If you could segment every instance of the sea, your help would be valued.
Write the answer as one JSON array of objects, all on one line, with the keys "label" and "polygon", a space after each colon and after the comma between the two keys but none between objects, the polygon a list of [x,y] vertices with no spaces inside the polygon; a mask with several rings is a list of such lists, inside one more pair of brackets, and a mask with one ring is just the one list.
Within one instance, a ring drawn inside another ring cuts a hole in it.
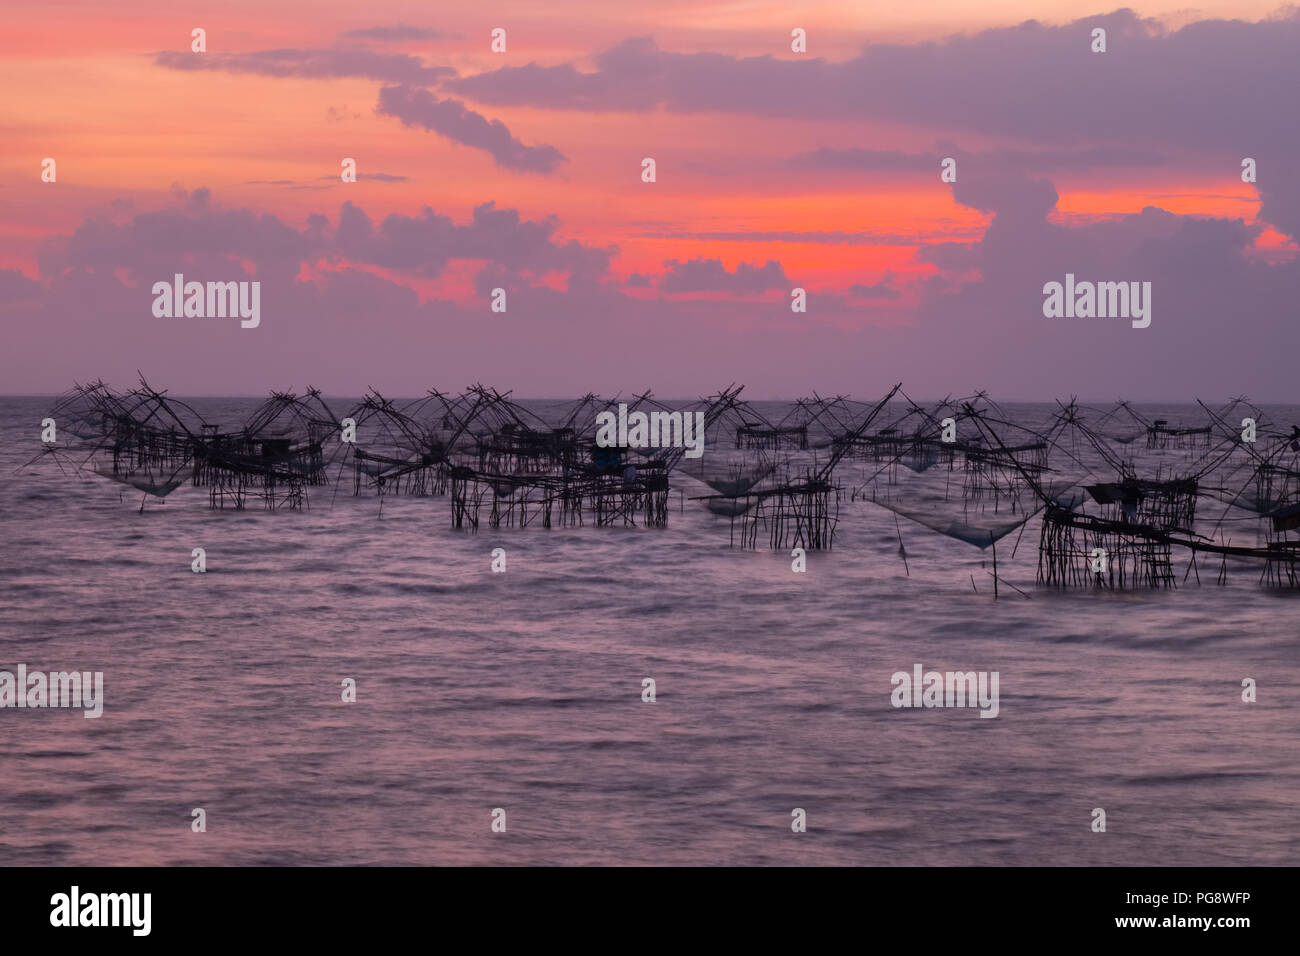
[{"label": "sea", "polygon": [[[1039,518],[999,541],[996,599],[991,551],[932,530],[858,494],[867,464],[837,468],[842,491],[832,549],[808,552],[802,573],[787,549],[733,547],[731,520],[704,507],[705,485],[673,477],[668,527],[452,528],[449,498],[354,495],[351,479],[311,488],[303,510],[210,510],[207,490],[186,485],[140,510],[142,494],[41,451],[40,431],[52,398],[0,398],[0,670],[103,672],[103,711],[0,708],[0,865],[1296,865],[1300,854],[1300,591],[1262,586],[1258,564],[1175,557],[1176,588],[1150,590],[1050,589],[1036,583]],[[893,674],[924,670],[999,673],[997,718],[973,708],[895,708]],[[211,422],[246,421],[259,399],[192,399]],[[1134,406],[1150,419],[1203,420],[1191,406]],[[1009,417],[1048,422],[1058,406],[1004,406]],[[1255,544],[1260,534],[1243,512],[1235,541]],[[1271,408],[1272,421],[1300,423],[1300,408]],[[193,549],[205,550],[206,573],[192,571]],[[503,549],[506,572],[493,572],[494,549]]]}]

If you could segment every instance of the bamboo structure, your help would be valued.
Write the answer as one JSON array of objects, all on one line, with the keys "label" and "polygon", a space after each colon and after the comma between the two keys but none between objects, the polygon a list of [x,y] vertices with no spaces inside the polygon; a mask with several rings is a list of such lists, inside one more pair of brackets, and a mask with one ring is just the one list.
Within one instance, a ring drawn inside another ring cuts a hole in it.
[{"label": "bamboo structure", "polygon": [[[42,452],[141,494],[140,510],[188,486],[198,488],[212,510],[300,511],[318,488],[349,489],[354,497],[388,497],[445,498],[455,530],[602,527],[665,528],[671,520],[670,495],[698,483],[697,500],[737,548],[832,550],[845,504],[890,510],[907,574],[901,519],[994,556],[993,592],[1011,585],[1006,568],[1022,538],[1037,539],[1036,580],[1044,589],[1174,589],[1200,573],[1198,557],[1219,556],[1223,584],[1230,567],[1254,566],[1266,588],[1300,588],[1300,426],[1274,421],[1242,397],[1179,422],[1147,417],[1125,401],[1098,410],[1068,400],[1011,415],[983,393],[921,405],[896,385],[877,401],[816,394],[785,405],[744,401],[738,384],[698,400],[694,409],[658,400],[650,391],[605,399],[590,393],[572,401],[526,402],[479,383],[454,394],[433,390],[413,401],[396,401],[372,389],[340,419],[318,391],[274,392],[236,423],[210,423],[194,406],[151,387],[142,377],[136,387],[120,392],[100,381],[76,386],[51,409],[63,439]],[[596,423],[616,414],[662,425],[653,440],[623,430],[613,443]],[[699,415],[700,435],[689,438],[686,427]],[[1015,533],[1009,553],[997,543]]]}]

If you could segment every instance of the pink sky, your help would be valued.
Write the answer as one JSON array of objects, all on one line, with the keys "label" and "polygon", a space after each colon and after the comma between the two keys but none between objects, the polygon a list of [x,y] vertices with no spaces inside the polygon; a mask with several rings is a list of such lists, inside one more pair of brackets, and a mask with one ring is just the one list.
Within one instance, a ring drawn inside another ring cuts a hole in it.
[{"label": "pink sky", "polygon": [[[869,394],[901,379],[917,395],[986,389],[1001,397],[1214,398],[1244,392],[1259,400],[1295,400],[1288,351],[1300,344],[1296,321],[1300,68],[1300,15],[1262,3],[1207,4],[1193,13],[1151,4],[1120,12],[1063,2],[931,2],[922,9],[854,3],[495,3],[481,8],[408,2],[127,3],[42,3],[7,11],[0,70],[8,94],[0,126],[0,320],[6,324],[0,392],[54,392],[85,378],[128,384],[137,369],[177,393],[248,393],[313,384],[335,393],[458,389],[477,379],[534,396],[642,389],[683,396],[742,380],[752,397],[801,395],[813,389]],[[1153,281],[1153,325],[1043,319],[1041,286],[1070,272],[1095,280]],[[262,282],[262,324],[255,330],[217,319],[156,319],[149,288],[177,271],[194,280]],[[510,297],[506,315],[490,312],[487,292],[501,287]],[[940,182],[939,159],[958,158],[958,183]],[[790,312],[791,288],[808,290],[808,313]],[[339,181],[341,158],[356,158],[359,182]],[[1258,160],[1259,183],[1241,181],[1241,158]],[[1088,49],[1095,26],[1109,31],[1105,55]],[[807,54],[790,51],[791,28],[807,30]],[[507,30],[507,53],[489,51],[492,28]],[[207,52],[190,51],[191,28],[207,30]],[[640,181],[645,156],[656,158],[657,182]],[[57,181],[41,182],[42,158],[56,159]]]}]

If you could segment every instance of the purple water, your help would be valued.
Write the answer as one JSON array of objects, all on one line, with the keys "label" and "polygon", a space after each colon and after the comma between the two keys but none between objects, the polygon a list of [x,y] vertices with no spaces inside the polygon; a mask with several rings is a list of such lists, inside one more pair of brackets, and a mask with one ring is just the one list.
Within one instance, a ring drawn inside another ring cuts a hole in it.
[{"label": "purple water", "polygon": [[[206,490],[186,486],[138,514],[139,495],[95,476],[65,475],[35,456],[48,399],[0,399],[0,668],[104,671],[104,716],[86,720],[78,710],[0,709],[0,864],[1293,864],[1300,860],[1298,594],[1260,588],[1258,567],[1232,567],[1227,586],[1214,585],[1217,564],[1173,591],[1054,593],[1034,585],[1038,522],[999,543],[1000,600],[993,601],[990,554],[904,521],[905,571],[893,513],[845,496],[833,551],[809,554],[807,574],[792,574],[789,553],[728,548],[728,523],[674,492],[669,528],[451,529],[447,498],[371,498],[314,487],[305,512],[209,512]],[[920,662],[929,670],[998,670],[1001,708],[996,720],[969,709],[893,709],[890,675]],[[255,400],[196,401],[214,420],[239,421]],[[192,548],[206,549],[208,573],[191,573]],[[506,548],[508,573],[491,573],[491,551]],[[807,810],[808,833],[790,832],[794,807]],[[1241,702],[1241,680],[1258,681],[1258,703]],[[507,833],[491,832],[491,810],[507,810]],[[342,679],[357,680],[357,703],[341,702]],[[191,832],[191,810],[205,808],[207,833]],[[1107,810],[1107,833],[1090,830],[1094,807]],[[657,701],[641,702],[642,678],[656,679]]]}]

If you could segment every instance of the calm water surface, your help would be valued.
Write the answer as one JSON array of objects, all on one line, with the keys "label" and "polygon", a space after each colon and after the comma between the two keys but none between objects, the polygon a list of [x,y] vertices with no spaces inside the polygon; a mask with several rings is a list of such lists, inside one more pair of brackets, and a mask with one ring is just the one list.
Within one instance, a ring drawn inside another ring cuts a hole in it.
[{"label": "calm water surface", "polygon": [[[1260,589],[1257,567],[1232,568],[1226,588],[1205,573],[1171,593],[1050,593],[1034,586],[1038,522],[999,545],[1000,573],[1030,596],[1006,588],[995,603],[985,552],[904,521],[905,572],[893,514],[845,496],[833,552],[809,555],[807,574],[792,574],[788,554],[729,549],[726,522],[675,496],[669,528],[451,530],[447,498],[377,500],[316,487],[305,512],[209,512],[205,490],[185,487],[138,515],[139,495],[96,477],[60,474],[49,460],[30,466],[49,399],[0,399],[0,668],[103,670],[106,708],[97,721],[72,710],[0,710],[0,864],[1294,864],[1300,861],[1299,595]],[[889,675],[919,662],[928,669],[1000,671],[1000,716],[989,721],[973,710],[894,710]],[[214,420],[238,421],[256,401],[212,400],[195,404]],[[190,550],[206,548],[208,574],[190,572]],[[493,807],[507,809],[508,833],[489,832]],[[809,833],[790,832],[793,807],[807,809]],[[1258,703],[1240,702],[1242,678],[1258,680]],[[489,572],[494,547],[507,549],[508,573]],[[1106,808],[1108,833],[1090,832],[1092,808]],[[358,703],[341,703],[340,681],[357,680]],[[190,832],[193,807],[207,810],[207,833]],[[641,703],[642,678],[657,680],[657,702]]]}]

